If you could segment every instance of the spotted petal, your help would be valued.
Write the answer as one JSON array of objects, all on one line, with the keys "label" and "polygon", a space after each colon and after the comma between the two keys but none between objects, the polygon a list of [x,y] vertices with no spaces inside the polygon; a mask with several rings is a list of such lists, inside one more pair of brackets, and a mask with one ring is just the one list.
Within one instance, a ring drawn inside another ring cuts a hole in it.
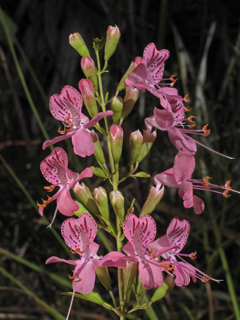
[{"label": "spotted petal", "polygon": [[91,216],[87,213],[83,213],[78,219],[74,219],[72,218],[65,220],[63,224],[61,229],[62,235],[67,245],[73,250],[80,249],[81,252],[85,251],[89,248],[89,244],[92,242],[96,235],[97,231],[97,226],[95,222]]},{"label": "spotted petal", "polygon": [[149,43],[144,50],[143,57],[144,62],[146,63],[148,74],[150,74],[153,82],[156,83],[160,82],[162,78],[165,65],[165,61],[168,59],[170,54],[168,50],[164,49],[158,51],[154,43]]},{"label": "spotted petal", "polygon": [[45,179],[50,183],[54,185],[59,185],[64,181],[66,180],[66,170],[68,163],[68,158],[66,152],[61,148],[58,147],[53,150],[49,156],[48,156],[41,162],[40,167],[42,173]]},{"label": "spotted petal", "polygon": [[[134,214],[130,214],[124,223],[123,228],[124,233],[127,239],[135,246],[136,246],[138,242],[141,249],[145,249],[152,242],[156,235],[156,225],[154,219],[150,216],[142,216],[141,218],[137,218]],[[136,236],[133,235],[136,233]]]},{"label": "spotted petal", "polygon": [[72,113],[73,110],[69,110],[69,104],[70,104],[75,107],[78,114],[81,114],[82,102],[82,98],[79,92],[74,88],[70,86],[65,86],[62,90],[60,95],[56,94],[50,97],[50,110],[52,114],[57,120],[64,121],[69,115],[69,111]]}]

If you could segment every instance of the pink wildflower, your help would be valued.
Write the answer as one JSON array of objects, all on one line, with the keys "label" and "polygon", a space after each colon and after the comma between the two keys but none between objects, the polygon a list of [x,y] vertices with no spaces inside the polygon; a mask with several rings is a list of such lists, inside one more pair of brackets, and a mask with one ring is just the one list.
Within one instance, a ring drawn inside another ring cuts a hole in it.
[{"label": "pink wildflower", "polygon": [[[171,87],[175,84],[176,80],[173,75],[172,77],[163,79],[163,74],[165,65],[165,61],[168,59],[170,54],[168,50],[164,49],[158,51],[154,43],[151,43],[146,46],[143,53],[143,57],[142,62],[140,59],[137,66],[132,73],[128,74],[128,79],[125,81],[128,86],[134,86],[140,90],[144,90],[146,89],[156,96],[160,98],[164,97],[166,99],[173,96],[177,99],[183,100],[184,99],[175,92],[177,91],[165,91],[160,85],[170,86]],[[161,83],[161,82],[166,80],[171,80],[170,84],[165,82]]]},{"label": "pink wildflower", "polygon": [[[95,280],[96,276],[94,267],[109,266],[121,268],[126,268],[126,260],[121,252],[111,252],[103,257],[97,256],[99,245],[93,241],[95,239],[97,232],[97,225],[89,213],[84,213],[77,219],[71,218],[64,221],[61,228],[61,232],[65,242],[72,251],[73,254],[78,254],[80,257],[76,260],[67,260],[52,256],[46,262],[46,264],[59,262],[63,262],[75,266],[73,273],[73,276],[69,277],[73,282],[73,297],[75,292],[81,292],[88,295],[94,288]],[[73,298],[72,299],[67,317],[68,320],[73,300]]]},{"label": "pink wildflower", "polygon": [[49,156],[48,156],[41,162],[40,167],[42,173],[45,178],[51,185],[48,187],[44,187],[47,191],[52,192],[56,186],[60,188],[52,197],[48,197],[48,200],[43,200],[43,204],[38,204],[39,210],[40,215],[43,215],[43,210],[46,206],[46,205],[55,200],[57,200],[57,206],[55,211],[54,216],[50,225],[51,226],[55,218],[58,209],[64,216],[72,216],[79,208],[78,204],[72,199],[70,193],[70,189],[73,188],[78,181],[84,178],[92,177],[92,171],[90,168],[86,168],[81,174],[74,172],[67,168],[68,166],[68,158],[66,152],[61,148],[58,147],[53,150]]},{"label": "pink wildflower", "polygon": [[100,112],[96,115],[90,121],[82,112],[82,98],[80,94],[77,90],[70,86],[65,86],[62,90],[60,95],[56,94],[50,97],[50,110],[53,116],[58,120],[62,121],[64,126],[64,130],[62,132],[59,128],[58,132],[63,135],[55,138],[51,140],[45,141],[43,145],[43,150],[49,146],[66,139],[71,137],[74,149],[74,153],[82,157],[89,156],[94,153],[94,147],[90,133],[88,129],[93,126],[104,117],[112,115],[114,113],[110,110],[104,112]]},{"label": "pink wildflower", "polygon": [[[149,245],[149,249],[152,253],[157,255],[159,251],[172,245],[176,247],[161,254],[161,257],[165,259],[165,261],[160,263],[161,266],[165,268],[168,273],[173,273],[176,277],[175,282],[177,286],[188,285],[191,277],[194,283],[199,279],[204,282],[211,280],[218,282],[220,280],[215,280],[185,261],[181,256],[185,256],[195,260],[196,256],[196,253],[186,254],[180,254],[180,252],[184,246],[188,238],[190,229],[190,225],[188,221],[184,220],[180,221],[178,217],[174,217],[169,225],[169,226],[165,235],[159,238],[153,242]],[[179,263],[178,259],[181,260]]]},{"label": "pink wildflower", "polygon": [[[125,235],[129,242],[123,247],[123,251],[130,257],[139,263],[139,272],[142,282],[144,288],[148,290],[154,287],[159,287],[162,283],[163,279],[162,272],[164,269],[159,264],[159,262],[155,261],[156,256],[151,254],[147,249],[147,248],[155,237],[156,233],[156,225],[154,219],[148,215],[137,218],[134,214],[130,214],[123,224],[123,230]],[[163,249],[158,252],[158,255],[171,249],[176,245],[170,246]]]},{"label": "pink wildflower", "polygon": [[187,152],[179,151],[175,158],[173,168],[167,170],[159,174],[154,177],[155,184],[160,183],[169,187],[174,188],[178,188],[180,197],[182,197],[184,201],[183,204],[185,208],[189,208],[193,207],[196,214],[201,214],[203,211],[205,206],[203,201],[199,198],[193,194],[193,185],[190,181],[193,172],[195,167],[195,160],[192,154]]}]

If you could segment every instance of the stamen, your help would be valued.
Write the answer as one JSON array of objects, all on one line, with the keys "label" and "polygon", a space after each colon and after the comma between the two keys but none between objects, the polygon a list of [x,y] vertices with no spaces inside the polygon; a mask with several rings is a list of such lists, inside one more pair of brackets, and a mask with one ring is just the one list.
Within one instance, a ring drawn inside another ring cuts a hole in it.
[{"label": "stamen", "polygon": [[207,283],[210,279],[210,277],[206,275],[204,275],[201,279],[202,282]]},{"label": "stamen", "polygon": [[63,135],[63,133],[64,135],[67,131],[65,127],[63,131],[60,130],[60,127],[57,132]]},{"label": "stamen", "polygon": [[196,118],[192,115],[191,114],[188,118],[188,120],[190,123],[194,123],[193,118]]},{"label": "stamen", "polygon": [[75,279],[75,278],[77,274],[76,272],[73,272],[73,276],[68,275],[69,279],[71,280]]},{"label": "stamen", "polygon": [[46,206],[46,204],[45,203],[41,204],[40,205],[37,201],[37,206],[40,207],[41,207],[45,208]]},{"label": "stamen", "polygon": [[202,129],[204,133],[204,136],[208,136],[210,134],[210,130],[207,129],[207,126],[209,125],[204,125]]},{"label": "stamen", "polygon": [[82,254],[84,252],[79,250],[81,249],[79,248],[77,248],[73,251],[72,249],[71,252],[73,254],[77,254],[78,253]]},{"label": "stamen", "polygon": [[206,176],[203,180],[203,185],[205,186],[209,186],[209,182],[207,181],[211,178],[208,176]]},{"label": "stamen", "polygon": [[189,108],[184,107],[184,112],[189,112],[193,109]]},{"label": "stamen", "polygon": [[71,113],[69,111],[67,116],[64,120],[64,121],[66,124],[70,124]]},{"label": "stamen", "polygon": [[44,186],[43,188],[49,192],[52,192],[54,190],[55,186],[53,185],[49,185],[51,186]]},{"label": "stamen", "polygon": [[184,97],[184,101],[188,103],[190,102],[190,98],[189,100],[188,95],[187,93]]},{"label": "stamen", "polygon": [[229,193],[228,195],[229,191],[228,189],[223,192],[223,196],[226,198],[230,197]]},{"label": "stamen", "polygon": [[231,189],[230,182],[230,180],[226,181],[226,182],[224,186],[226,187],[224,188]]},{"label": "stamen", "polygon": [[151,260],[156,258],[156,255],[153,251],[155,250],[152,248],[150,248],[150,252],[152,256],[150,259]]},{"label": "stamen", "polygon": [[196,258],[197,252],[195,251],[196,252],[192,252],[190,255],[191,260],[197,259]]},{"label": "stamen", "polygon": [[169,78],[173,81],[172,82],[170,86],[171,87],[173,87],[175,84],[177,80],[176,78],[175,80],[175,75],[173,75]]}]

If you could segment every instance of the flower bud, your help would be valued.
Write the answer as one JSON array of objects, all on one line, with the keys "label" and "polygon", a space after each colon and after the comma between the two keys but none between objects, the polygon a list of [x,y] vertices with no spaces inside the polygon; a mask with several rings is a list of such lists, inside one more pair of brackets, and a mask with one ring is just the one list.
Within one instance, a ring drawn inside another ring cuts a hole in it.
[{"label": "flower bud", "polygon": [[93,191],[93,196],[104,221],[108,224],[109,224],[109,210],[108,199],[106,190],[102,187],[100,186],[99,188],[95,188]]},{"label": "flower bud", "polygon": [[158,204],[163,196],[164,192],[164,185],[159,191],[159,188],[156,188],[154,187],[152,185],[147,199],[141,211],[140,216],[146,215],[151,213],[155,208]]},{"label": "flower bud", "polygon": [[118,27],[116,25],[115,27],[109,26],[107,31],[106,42],[104,51],[104,60],[107,61],[108,61],[115,51],[120,38],[120,31]]},{"label": "flower bud", "polygon": [[146,130],[144,130],[143,133],[143,143],[139,154],[136,161],[139,162],[141,162],[144,157],[148,154],[156,138],[156,131],[155,131],[151,133]]},{"label": "flower bud", "polygon": [[106,289],[108,291],[112,291],[111,282],[107,267],[95,267],[95,271],[97,275],[98,278],[102,284]]},{"label": "flower bud", "polygon": [[93,175],[95,175],[104,179],[108,178],[107,177],[105,173],[101,168],[92,166],[89,168],[91,168]]},{"label": "flower bud", "polygon": [[126,91],[124,99],[122,112],[121,117],[123,119],[125,119],[132,110],[134,105],[136,102],[138,98],[139,94],[139,90],[136,88],[127,86],[126,89]]},{"label": "flower bud", "polygon": [[126,268],[124,269],[123,276],[123,280],[124,286],[123,284],[124,290],[125,295],[131,288],[135,281],[138,269],[138,266],[136,261],[127,261]]},{"label": "flower bud", "polygon": [[94,130],[91,130],[90,132],[94,146],[94,155],[97,160],[98,161],[102,164],[104,164],[106,163],[102,148],[99,140],[98,136]]},{"label": "flower bud", "polygon": [[115,124],[119,123],[119,119],[120,121],[123,105],[123,98],[118,96],[119,97],[114,96],[111,100],[111,108],[113,112],[112,119],[113,117],[113,121]]},{"label": "flower bud", "polygon": [[75,214],[75,215],[79,217],[84,213],[89,213],[87,209],[85,208],[83,204],[77,201],[76,201],[79,206],[79,209],[73,213]]},{"label": "flower bud", "polygon": [[86,56],[81,59],[81,67],[83,72],[87,79],[88,79],[92,82],[93,86],[94,93],[95,92],[99,91],[98,90],[97,70],[96,69],[95,64],[92,58],[87,56]]},{"label": "flower bud", "polygon": [[81,79],[78,85],[85,105],[89,114],[92,118],[98,113],[98,109],[96,101],[95,96],[93,89],[93,86],[91,81],[87,79]]},{"label": "flower bud", "polygon": [[132,61],[129,67],[121,79],[118,85],[117,90],[118,91],[119,91],[123,90],[126,86],[125,81],[130,73],[132,73],[135,68],[137,67],[137,63],[134,61]]},{"label": "flower bud", "polygon": [[110,201],[116,215],[120,222],[123,222],[125,217],[124,200],[124,198],[121,192],[119,191],[112,191],[111,193],[110,191],[109,197]]},{"label": "flower bud", "polygon": [[89,211],[97,216],[99,215],[99,211],[97,206],[91,193],[90,189],[83,183],[79,184],[80,183],[77,183],[74,188],[74,191],[83,204]]},{"label": "flower bud", "polygon": [[90,54],[88,49],[83,39],[80,34],[76,32],[77,33],[70,34],[69,38],[69,42],[72,47],[83,57],[86,56],[90,57]]},{"label": "flower bud", "polygon": [[143,137],[140,131],[139,130],[135,130],[137,131],[132,132],[130,136],[129,144],[130,156],[130,164],[134,164],[135,163],[138,156],[140,152],[143,142]]},{"label": "flower bud", "polygon": [[110,131],[110,140],[112,149],[112,153],[115,164],[118,164],[122,153],[123,137],[123,131],[121,127],[115,124],[111,126]]},{"label": "flower bud", "polygon": [[151,298],[151,302],[153,303],[161,299],[173,289],[175,285],[175,281],[172,275],[168,274],[165,280],[164,280],[159,288],[157,288],[155,292]]}]

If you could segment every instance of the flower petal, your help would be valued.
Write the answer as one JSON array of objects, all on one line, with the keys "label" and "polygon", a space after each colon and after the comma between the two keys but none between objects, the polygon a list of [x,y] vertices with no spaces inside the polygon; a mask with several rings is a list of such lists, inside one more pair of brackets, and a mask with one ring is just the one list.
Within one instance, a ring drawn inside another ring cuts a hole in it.
[{"label": "flower petal", "polygon": [[173,169],[175,178],[178,183],[190,179],[195,167],[195,159],[193,155],[191,153],[187,152],[179,151],[175,158],[174,163]]},{"label": "flower petal", "polygon": [[94,145],[92,141],[92,138],[88,130],[84,129],[78,129],[74,135],[72,135],[72,140],[74,152],[75,154],[80,156],[82,157],[89,156],[94,153]]},{"label": "flower petal", "polygon": [[74,215],[75,214],[73,213],[79,209],[79,205],[71,198],[70,191],[69,189],[64,189],[58,197],[57,202],[57,207],[58,209],[62,214],[66,216],[70,216]]},{"label": "flower petal", "polygon": [[139,272],[142,282],[143,287],[147,290],[151,289],[154,287],[156,288],[161,286],[161,285],[163,281],[162,269],[159,265],[159,264],[152,261],[149,262],[149,261],[145,259],[140,261],[139,262]]},{"label": "flower petal", "polygon": [[188,221],[186,220],[184,220],[180,221],[178,217],[174,217],[176,218],[173,218],[168,227],[167,232],[167,236],[170,244],[174,244],[178,246],[180,248],[173,249],[173,252],[176,253],[180,252],[186,243],[188,238],[190,229],[190,225]]},{"label": "flower petal", "polygon": [[[154,219],[150,216],[148,215],[140,217],[142,218],[137,218],[134,214],[130,214],[126,220],[123,225],[123,230],[126,237],[135,247],[136,244],[139,248],[144,249],[152,242],[155,237],[156,233],[156,225]],[[135,232],[137,232],[137,238],[136,236],[134,237]]]}]

